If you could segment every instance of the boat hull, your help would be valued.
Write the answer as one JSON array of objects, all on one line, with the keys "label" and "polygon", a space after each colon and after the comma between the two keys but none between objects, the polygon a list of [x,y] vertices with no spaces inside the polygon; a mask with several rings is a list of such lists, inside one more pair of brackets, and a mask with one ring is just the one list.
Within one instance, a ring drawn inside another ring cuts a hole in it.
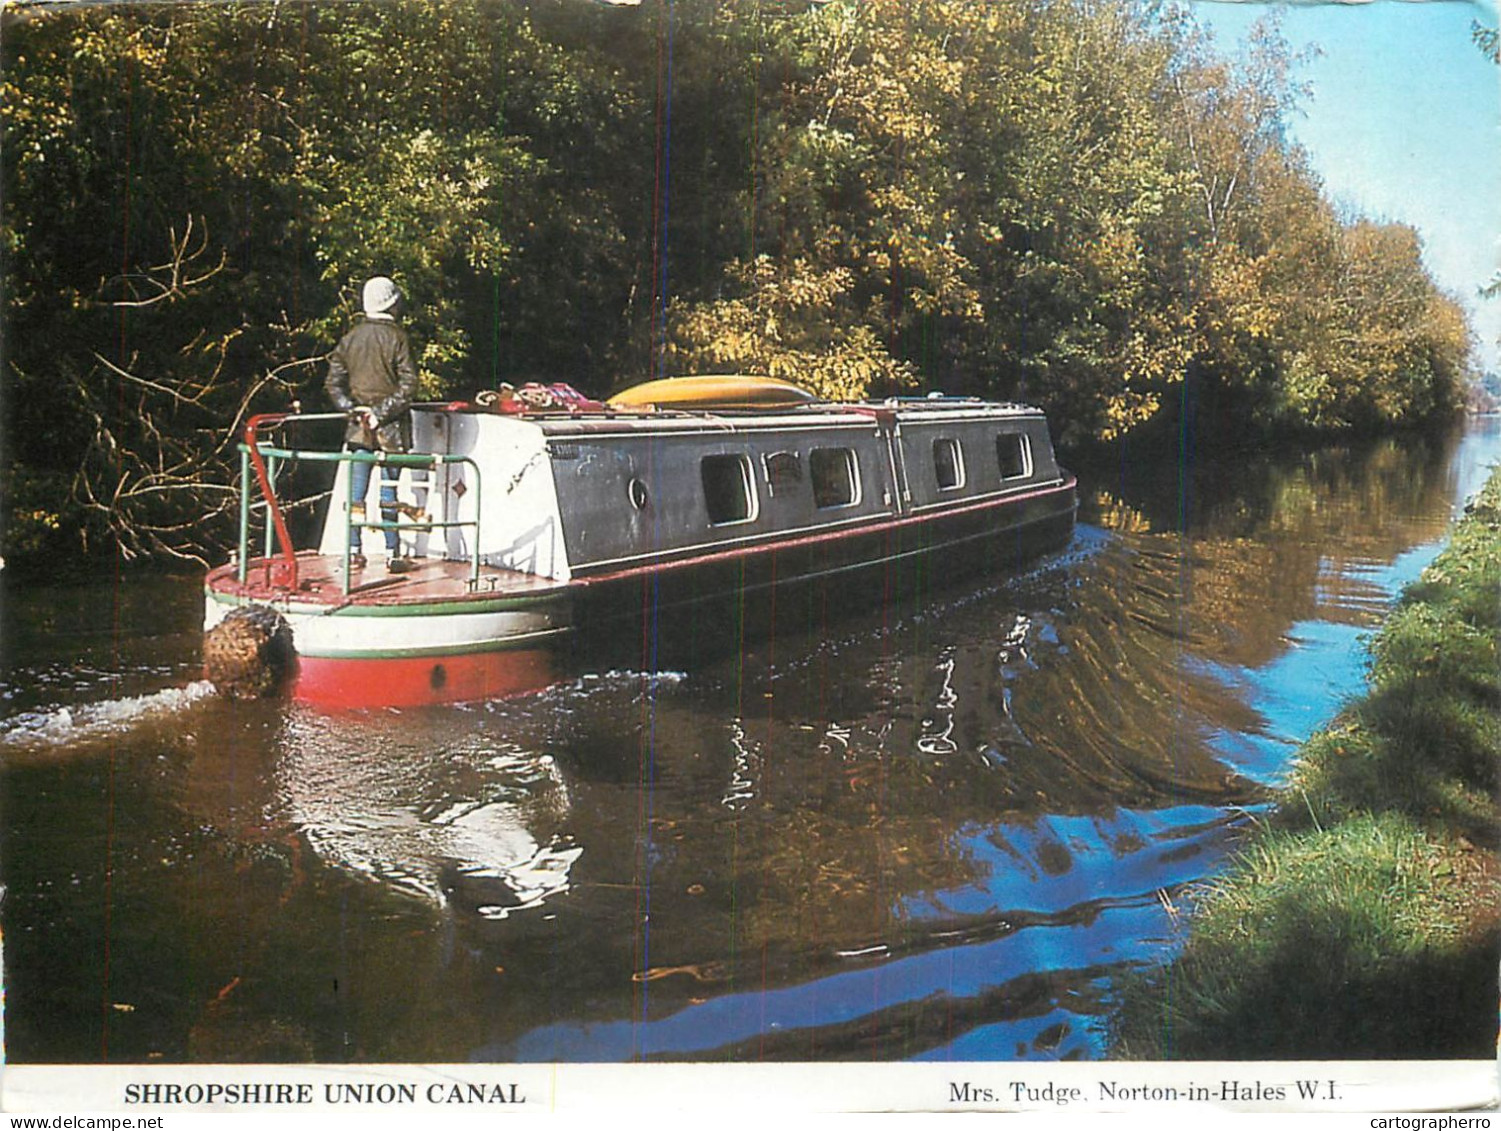
[{"label": "boat hull", "polygon": [[346,709],[403,708],[504,698],[545,688],[557,679],[557,654],[554,648],[535,647],[434,656],[322,657],[299,656],[293,691],[295,699],[323,708]]},{"label": "boat hull", "polygon": [[408,575],[363,577],[346,592],[340,583],[341,559],[314,554],[299,555],[301,581],[295,593],[276,587],[270,562],[255,562],[242,581],[232,565],[212,571],[207,578],[205,628],[210,631],[234,609],[252,604],[273,609],[290,628],[296,660],[289,690],[294,698],[327,708],[406,707],[497,698],[542,689],[555,679],[559,644],[572,629],[571,601],[565,587],[499,570],[473,585],[459,563],[433,562]]},{"label": "boat hull", "polygon": [[625,569],[579,582],[573,604],[577,623],[590,625],[590,632],[571,639],[577,662],[619,662],[621,643],[634,648],[637,661],[672,667],[706,658],[728,645],[785,628],[792,630],[872,606],[914,601],[964,579],[1012,566],[1066,546],[1072,537],[1076,508],[1075,485],[1072,479],[1046,490],[939,515],[911,517],[837,535],[818,534],[780,542],[752,551],[708,554],[654,568]]},{"label": "boat hull", "polygon": [[705,659],[751,635],[774,629],[781,615],[805,624],[812,608],[820,618],[933,590],[962,577],[1024,560],[1066,544],[1074,526],[1076,494],[1072,477],[1057,484],[931,513],[910,514],[840,531],[828,531],[660,561],[644,561],[557,583],[504,570],[463,582],[456,563],[430,563],[423,574],[374,579],[345,593],[334,572],[339,559],[307,555],[298,592],[277,591],[270,570],[254,563],[243,581],[231,566],[210,573],[207,585],[207,628],[237,606],[256,604],[273,607],[291,627],[297,663],[291,695],[323,708],[409,707],[497,698],[539,690],[586,663],[649,669]]}]

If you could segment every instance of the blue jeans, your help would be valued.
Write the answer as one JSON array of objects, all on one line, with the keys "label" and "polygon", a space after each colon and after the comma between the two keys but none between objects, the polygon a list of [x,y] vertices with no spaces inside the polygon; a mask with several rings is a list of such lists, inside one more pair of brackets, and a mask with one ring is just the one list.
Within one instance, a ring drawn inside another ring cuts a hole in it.
[{"label": "blue jeans", "polygon": [[[380,489],[381,521],[394,524],[397,520],[397,512],[394,508],[397,498],[397,484],[402,469],[391,465],[382,465],[382,481]],[[350,470],[350,504],[364,504],[368,491],[374,464],[362,461],[353,461]],[[383,530],[387,550],[390,555],[395,556],[399,548],[398,531],[394,527]],[[360,552],[362,531],[358,526],[351,526],[350,545],[353,552]]]}]

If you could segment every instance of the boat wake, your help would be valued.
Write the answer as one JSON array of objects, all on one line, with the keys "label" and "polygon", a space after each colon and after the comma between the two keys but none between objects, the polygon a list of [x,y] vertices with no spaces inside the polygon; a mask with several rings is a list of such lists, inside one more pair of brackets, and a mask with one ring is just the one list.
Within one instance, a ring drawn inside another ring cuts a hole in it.
[{"label": "boat wake", "polygon": [[542,692],[544,696],[566,699],[582,694],[599,693],[642,693],[651,694],[677,687],[689,678],[686,671],[666,669],[651,671],[620,669],[611,669],[603,671],[582,673],[572,680],[552,684]]},{"label": "boat wake", "polygon": [[79,705],[27,711],[0,722],[0,753],[75,747],[117,735],[141,723],[170,717],[215,694],[212,684],[200,679],[182,687],[167,688],[150,694],[112,699]]}]

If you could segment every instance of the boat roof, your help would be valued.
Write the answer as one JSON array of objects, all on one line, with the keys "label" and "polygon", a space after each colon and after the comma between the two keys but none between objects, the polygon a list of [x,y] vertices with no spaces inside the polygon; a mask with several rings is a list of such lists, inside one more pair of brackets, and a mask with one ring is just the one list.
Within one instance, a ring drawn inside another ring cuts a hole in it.
[{"label": "boat roof", "polygon": [[[1041,410],[1032,406],[962,397],[899,397],[859,403],[819,402],[774,408],[706,409],[608,407],[601,410],[547,409],[505,414],[505,418],[533,425],[549,436],[719,431],[726,432],[865,427],[875,418],[914,421],[1042,418]],[[494,415],[483,406],[441,406],[447,411],[470,411],[477,415]]]}]

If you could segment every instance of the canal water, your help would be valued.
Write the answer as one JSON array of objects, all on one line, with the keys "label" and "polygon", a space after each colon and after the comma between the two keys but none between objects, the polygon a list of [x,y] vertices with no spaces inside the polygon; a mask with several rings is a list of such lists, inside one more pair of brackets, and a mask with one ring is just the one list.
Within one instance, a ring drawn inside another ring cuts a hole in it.
[{"label": "canal water", "polygon": [[1169,959],[1197,882],[1214,873],[1285,770],[1294,747],[1364,684],[1364,640],[1395,595],[1438,551],[1456,511],[1501,455],[1501,428],[1490,418],[1452,437],[1232,461],[1127,459],[1083,470],[1081,522],[1071,546],[1026,568],[762,639],[691,671],[586,671],[539,695],[464,707],[331,715],[285,703],[224,704],[197,681],[201,598],[194,578],[6,591],[0,735],[6,1053],[12,1062],[339,1062],[1097,1059],[1109,1056],[1109,1019],[1122,972]]}]

